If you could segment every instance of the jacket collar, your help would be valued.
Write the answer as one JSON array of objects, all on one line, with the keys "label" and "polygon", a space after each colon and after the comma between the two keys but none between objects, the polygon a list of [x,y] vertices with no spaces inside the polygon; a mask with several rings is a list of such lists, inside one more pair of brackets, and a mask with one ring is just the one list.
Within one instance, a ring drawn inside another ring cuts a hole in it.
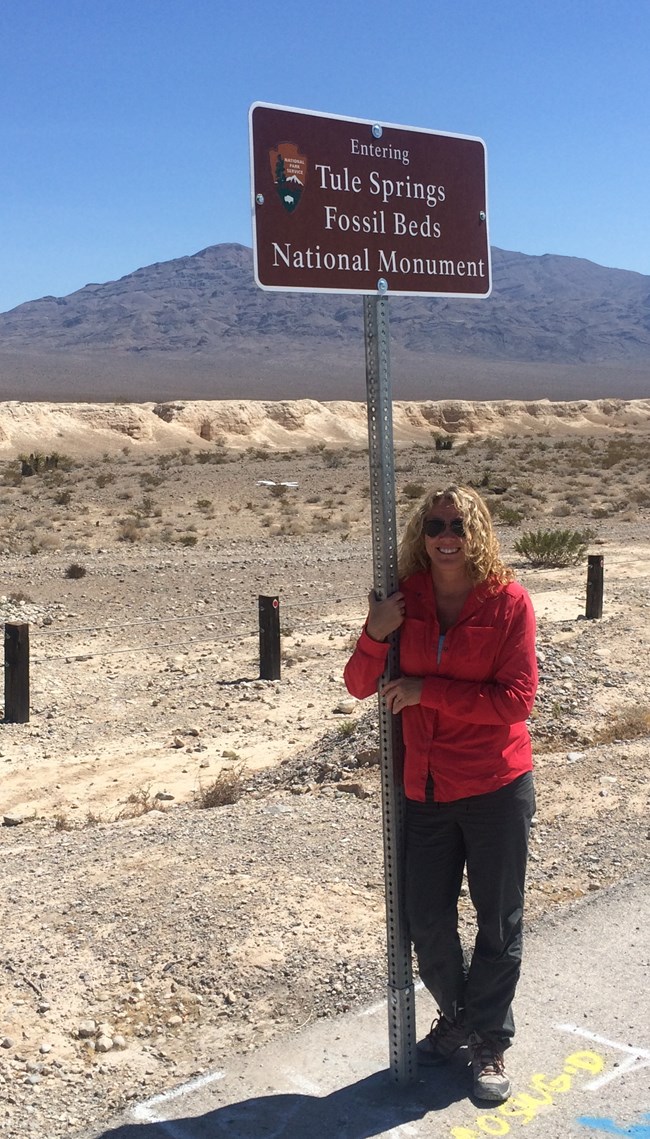
[{"label": "jacket collar", "polygon": [[[407,579],[409,591],[420,598],[423,608],[437,618],[437,609],[431,574],[427,570],[422,570]],[[473,587],[468,595],[458,620],[463,621],[479,609],[491,591],[491,581],[487,579]]]}]

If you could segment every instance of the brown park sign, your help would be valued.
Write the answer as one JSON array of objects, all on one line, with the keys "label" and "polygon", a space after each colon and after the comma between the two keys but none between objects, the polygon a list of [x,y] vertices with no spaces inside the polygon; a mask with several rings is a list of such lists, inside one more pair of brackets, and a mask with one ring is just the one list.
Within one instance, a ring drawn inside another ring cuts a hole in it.
[{"label": "brown park sign", "polygon": [[328,291],[370,294],[488,297],[492,285],[487,217],[485,145],[481,139],[257,103],[250,108],[250,124],[255,280],[262,289],[290,291]]}]

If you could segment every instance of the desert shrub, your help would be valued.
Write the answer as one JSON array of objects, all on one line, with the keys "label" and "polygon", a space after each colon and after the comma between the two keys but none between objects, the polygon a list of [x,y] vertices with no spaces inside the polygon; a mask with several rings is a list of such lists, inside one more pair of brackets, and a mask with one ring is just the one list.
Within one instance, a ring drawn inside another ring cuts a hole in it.
[{"label": "desert shrub", "polygon": [[139,515],[144,518],[148,518],[154,515],[155,511],[155,503],[152,497],[148,495],[144,495],[140,504],[136,509]]},{"label": "desert shrub", "polygon": [[593,535],[592,531],[586,530],[542,530],[525,532],[515,544],[515,551],[520,554],[533,566],[552,567],[562,567],[575,564],[584,556],[588,542]]},{"label": "desert shrub", "polygon": [[628,740],[650,735],[650,706],[639,706],[635,705],[624,709],[617,713],[607,725],[598,730],[596,737],[597,742],[607,743],[616,740]]},{"label": "desert shrub", "polygon": [[453,438],[445,436],[437,435],[434,437],[435,447],[436,451],[442,451],[451,450],[453,447]]},{"label": "desert shrub", "polygon": [[293,536],[303,535],[306,531],[306,525],[297,518],[290,518],[282,521],[282,523],[271,528],[271,533],[275,535],[279,534]]},{"label": "desert shrub", "polygon": [[51,551],[61,548],[61,539],[55,534],[37,534],[32,537],[29,546],[30,554],[35,554],[41,551]]},{"label": "desert shrub", "polygon": [[124,806],[120,810],[116,816],[115,821],[126,819],[134,819],[155,810],[163,812],[168,809],[168,804],[156,796],[152,796],[150,787],[142,787],[129,795]]},{"label": "desert shrub", "polygon": [[338,452],[325,450],[322,454],[324,464],[326,467],[335,469],[343,466],[346,458]]},{"label": "desert shrub", "polygon": [[608,441],[605,452],[601,458],[601,464],[604,469],[610,469],[619,464],[629,460],[631,451],[630,445],[631,441],[629,436],[623,436],[623,437]]},{"label": "desert shrub", "polygon": [[95,481],[97,487],[101,489],[115,481],[115,477],[114,473],[109,471],[110,472],[101,472],[96,476]]},{"label": "desert shrub", "polygon": [[86,569],[82,564],[76,563],[72,563],[66,568],[64,576],[69,579],[78,579],[83,578],[86,574]]},{"label": "desert shrub", "polygon": [[350,738],[355,732],[358,725],[354,720],[345,720],[338,725],[337,733],[342,739]]},{"label": "desert shrub", "polygon": [[420,483],[409,482],[403,488],[403,492],[404,497],[410,500],[417,499],[423,496],[426,491],[426,487]]},{"label": "desert shrub", "polygon": [[141,527],[138,524],[138,520],[134,518],[128,518],[123,520],[119,523],[118,540],[122,541],[126,541],[134,543],[140,540],[143,536]]},{"label": "desert shrub", "polygon": [[75,465],[69,456],[55,452],[49,455],[45,455],[39,452],[27,454],[19,454],[18,459],[21,467],[22,475],[28,476],[58,469],[65,470],[70,470]]},{"label": "desert shrub", "polygon": [[497,500],[489,504],[490,511],[493,519],[498,522],[508,525],[518,525],[526,517],[526,513],[525,509],[512,507],[501,501]]},{"label": "desert shrub", "polygon": [[62,812],[58,812],[54,819],[54,829],[57,831],[70,831],[74,829],[74,825],[66,814]]},{"label": "desert shrub", "polygon": [[178,540],[181,545],[185,547],[194,547],[197,543],[198,539],[196,534],[184,533]]},{"label": "desert shrub", "polygon": [[196,796],[198,806],[203,809],[211,809],[219,806],[235,804],[241,798],[243,787],[243,770],[242,766],[223,769],[217,776],[213,782],[206,786],[200,785]]},{"label": "desert shrub", "polygon": [[65,506],[69,505],[72,498],[72,492],[68,489],[62,490],[55,493],[53,500],[56,505]]},{"label": "desert shrub", "polygon": [[219,445],[212,451],[200,451],[196,453],[196,462],[201,465],[211,464],[218,465],[222,465],[230,461],[229,456],[226,450],[223,446]]}]

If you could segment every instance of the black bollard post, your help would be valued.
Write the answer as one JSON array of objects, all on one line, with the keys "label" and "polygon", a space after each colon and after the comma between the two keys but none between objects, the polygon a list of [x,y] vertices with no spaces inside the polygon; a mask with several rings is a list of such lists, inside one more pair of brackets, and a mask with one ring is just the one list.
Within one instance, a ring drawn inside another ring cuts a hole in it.
[{"label": "black bollard post", "polygon": [[280,622],[279,600],[278,596],[263,596],[258,596],[259,608],[260,669],[260,679],[279,680],[281,675]]},{"label": "black bollard post", "polygon": [[6,623],[4,640],[5,694],[4,717],[6,723],[29,723],[30,696],[29,691],[29,625],[25,623]]},{"label": "black bollard post", "polygon": [[588,555],[587,589],[586,596],[586,607],[585,616],[589,619],[598,619],[602,617],[603,603],[604,556],[600,555]]}]

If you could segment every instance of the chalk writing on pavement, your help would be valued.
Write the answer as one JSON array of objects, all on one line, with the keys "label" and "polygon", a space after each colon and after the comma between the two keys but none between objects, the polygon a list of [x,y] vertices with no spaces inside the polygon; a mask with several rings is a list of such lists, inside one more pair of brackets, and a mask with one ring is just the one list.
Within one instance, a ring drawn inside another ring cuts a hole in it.
[{"label": "chalk writing on pavement", "polygon": [[[566,1057],[561,1074],[551,1078],[539,1073],[532,1076],[529,1085],[533,1094],[526,1092],[514,1096],[499,1106],[492,1112],[479,1115],[471,1127],[461,1126],[451,1128],[451,1139],[480,1139],[484,1134],[500,1136],[509,1134],[513,1124],[527,1124],[544,1108],[553,1104],[557,1095],[564,1094],[570,1090],[576,1077],[587,1073],[594,1075],[602,1072],[605,1065],[604,1057],[595,1051],[577,1051]],[[634,1134],[634,1139],[646,1139],[645,1133]]]},{"label": "chalk writing on pavement", "polygon": [[577,1122],[581,1125],[608,1135],[624,1136],[630,1139],[650,1139],[650,1112],[644,1114],[638,1124],[633,1124],[628,1127],[618,1126],[612,1119],[604,1117],[592,1117],[586,1116],[578,1117]]}]

